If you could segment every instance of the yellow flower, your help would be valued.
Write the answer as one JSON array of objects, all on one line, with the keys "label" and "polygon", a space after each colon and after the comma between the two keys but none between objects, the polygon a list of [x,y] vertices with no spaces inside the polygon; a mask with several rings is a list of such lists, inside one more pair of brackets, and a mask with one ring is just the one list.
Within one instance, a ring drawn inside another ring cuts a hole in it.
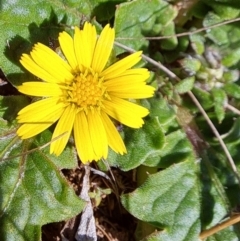
[{"label": "yellow flower", "polygon": [[59,38],[60,47],[65,59],[61,58],[57,53],[41,43],[37,43],[29,55],[23,54],[20,61],[23,66],[34,75],[43,80],[38,82],[26,82],[17,88],[22,93],[33,96],[44,97],[43,99],[31,104],[20,111],[17,118],[18,122],[23,123],[16,133],[23,139],[29,138],[38,134],[46,129],[54,123],[57,122],[52,138],[54,140],[51,144],[49,152],[59,156],[66,146],[73,129],[73,131],[77,152],[82,162],[85,163],[107,157],[108,153],[108,146],[117,153],[122,154],[126,153],[126,149],[122,139],[113,122],[114,119],[132,128],[140,128],[144,123],[142,119],[149,113],[147,109],[128,100],[152,97],[154,92],[154,88],[145,84],[149,77],[149,73],[147,69],[143,68],[130,69],[141,60],[141,51],[134,53],[108,67],[106,67],[114,42],[115,31],[106,24],[98,39],[95,27],[89,23],[85,23],[83,30],[75,27],[74,38],[65,32],[60,33]]}]

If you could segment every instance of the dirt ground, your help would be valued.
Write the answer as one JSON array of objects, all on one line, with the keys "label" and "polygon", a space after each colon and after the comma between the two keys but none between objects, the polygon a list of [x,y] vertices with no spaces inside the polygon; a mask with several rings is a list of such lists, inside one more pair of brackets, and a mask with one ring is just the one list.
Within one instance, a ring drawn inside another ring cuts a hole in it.
[{"label": "dirt ground", "polygon": [[[109,181],[105,178],[92,172],[90,177],[91,189],[91,193],[100,189],[101,190],[111,189],[111,194],[102,194],[99,199],[96,198],[91,200],[94,208],[94,212],[98,241],[134,241],[134,233],[136,226],[136,221],[122,206],[118,197],[123,193],[127,193],[132,191],[136,185],[133,179],[133,172],[122,172],[118,169],[112,168],[111,170],[115,180]],[[70,241],[76,241],[74,237],[80,220],[81,214],[65,222],[53,223],[42,226],[42,241],[62,241],[61,234],[65,236]],[[84,173],[84,169],[80,163],[80,168],[73,170],[63,170],[63,173],[69,182],[73,187],[78,196],[81,190],[81,185]],[[107,175],[111,178],[111,173],[108,172]],[[93,163],[93,168],[96,168]]]}]

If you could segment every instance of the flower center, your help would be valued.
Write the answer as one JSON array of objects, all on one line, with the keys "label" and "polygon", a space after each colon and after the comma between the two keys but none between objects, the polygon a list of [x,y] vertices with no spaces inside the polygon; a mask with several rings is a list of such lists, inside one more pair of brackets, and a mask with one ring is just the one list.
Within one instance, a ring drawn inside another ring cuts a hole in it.
[{"label": "flower center", "polygon": [[64,89],[64,98],[65,102],[72,103],[76,105],[76,107],[82,110],[88,111],[90,109],[96,108],[98,109],[102,107],[102,101],[109,98],[107,92],[106,93],[106,88],[103,83],[103,77],[99,78],[99,74],[90,69],[86,69],[85,72],[76,72],[75,77],[70,83],[67,83]]}]

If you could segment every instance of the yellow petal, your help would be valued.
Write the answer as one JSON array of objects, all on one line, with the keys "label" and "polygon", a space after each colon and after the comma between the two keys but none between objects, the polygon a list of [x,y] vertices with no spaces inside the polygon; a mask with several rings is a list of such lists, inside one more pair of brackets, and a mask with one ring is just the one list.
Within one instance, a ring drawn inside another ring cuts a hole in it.
[{"label": "yellow petal", "polygon": [[75,54],[73,38],[67,33],[65,32],[61,32],[59,35],[59,41],[61,48],[61,49],[65,56],[72,69],[77,69],[75,68],[79,65],[78,64]]},{"label": "yellow petal", "polygon": [[57,79],[53,76],[43,69],[33,61],[33,60],[29,55],[25,54],[24,53],[21,57],[20,62],[27,70],[39,78],[47,82],[54,83],[58,83],[58,79]]},{"label": "yellow petal", "polygon": [[126,125],[133,128],[138,128],[142,126],[144,122],[143,122],[142,118],[148,115],[149,111],[145,108],[136,104],[130,102],[116,97],[111,96],[111,101],[106,101],[105,99],[104,103],[103,103],[105,107],[104,111],[113,118]]},{"label": "yellow petal", "polygon": [[133,87],[121,86],[119,88],[113,87],[115,88],[108,88],[108,93],[110,96],[114,96],[119,98],[128,99],[139,99],[152,97],[154,93],[155,89],[154,87],[143,84],[142,84],[137,87]]},{"label": "yellow petal", "polygon": [[113,123],[107,115],[103,112],[101,114],[104,127],[105,128],[108,140],[108,143],[112,150],[122,155],[125,153],[127,153],[127,151],[123,141],[119,133]]},{"label": "yellow petal", "polygon": [[74,41],[74,45],[75,53],[80,69],[82,65],[86,68],[91,67],[91,65],[93,54],[97,39],[97,36],[95,26],[87,22],[84,25],[84,26],[83,30],[81,30],[77,27],[75,27]]},{"label": "yellow petal", "polygon": [[33,96],[39,96],[39,97],[43,96],[47,97],[48,96],[60,96],[62,93],[62,91],[59,85],[55,83],[37,82],[26,82],[16,88],[22,93]]},{"label": "yellow petal", "polygon": [[106,80],[114,78],[120,75],[125,71],[130,68],[132,67],[141,60],[141,57],[142,51],[138,51],[126,57],[115,63],[109,67],[101,73],[101,76],[104,76],[104,80]]},{"label": "yellow petal", "polygon": [[94,52],[92,63],[92,67],[96,72],[100,73],[104,68],[109,58],[113,46],[115,34],[114,29],[110,28],[110,26],[111,25],[107,24],[102,31],[97,42]]},{"label": "yellow petal", "polygon": [[65,108],[65,109],[57,124],[52,137],[52,140],[64,134],[64,135],[56,140],[53,141],[50,146],[50,153],[53,153],[58,156],[61,154],[67,143],[69,139],[71,132],[72,132],[73,124],[75,120],[76,111],[74,106],[69,106]]},{"label": "yellow petal", "polygon": [[102,158],[106,158],[108,153],[108,144],[107,139],[106,132],[103,125],[102,120],[98,112],[99,111],[94,110],[93,111],[89,111],[87,114],[87,120],[89,127],[89,131],[93,147],[94,151],[94,152],[97,157],[96,161],[97,161]]},{"label": "yellow petal", "polygon": [[120,75],[118,76],[121,77],[119,76],[138,75],[144,76],[147,80],[149,78],[150,74],[148,70],[149,69],[143,68],[134,68],[132,69],[128,69]]},{"label": "yellow petal", "polygon": [[44,99],[36,102],[27,106],[21,110],[18,114],[17,121],[18,119],[18,123],[26,123],[35,122],[36,124],[41,123],[54,123],[61,115],[65,107],[65,106],[62,102],[58,102],[58,98],[47,98],[49,99]]},{"label": "yellow petal", "polygon": [[23,124],[17,131],[17,135],[21,137],[21,139],[26,139],[34,136],[40,133],[46,129],[53,124],[51,123],[35,123],[33,124]]},{"label": "yellow petal", "polygon": [[116,87],[124,85],[126,86],[133,85],[137,85],[140,83],[145,83],[148,78],[149,78],[150,74],[148,70],[146,69],[130,69],[126,71],[120,75],[116,77],[111,79],[104,82],[105,86],[116,86]]},{"label": "yellow petal", "polygon": [[81,111],[76,116],[76,118],[74,124],[74,136],[76,148],[81,161],[85,164],[94,160],[97,159],[97,158],[94,152],[93,146],[90,135],[89,128],[85,112]]},{"label": "yellow petal", "polygon": [[38,111],[38,108],[41,108],[45,106],[45,107],[50,105],[51,106],[56,104],[59,98],[55,97],[51,98],[49,98],[43,99],[39,101],[33,103],[25,107],[18,112],[18,115],[24,114],[28,112],[37,111]]},{"label": "yellow petal", "polygon": [[58,83],[65,82],[66,80],[70,80],[74,77],[71,73],[72,70],[70,66],[56,53],[52,50],[46,46],[40,43],[39,43],[34,46],[34,47],[30,54],[33,60],[42,68],[55,78],[58,82]]}]

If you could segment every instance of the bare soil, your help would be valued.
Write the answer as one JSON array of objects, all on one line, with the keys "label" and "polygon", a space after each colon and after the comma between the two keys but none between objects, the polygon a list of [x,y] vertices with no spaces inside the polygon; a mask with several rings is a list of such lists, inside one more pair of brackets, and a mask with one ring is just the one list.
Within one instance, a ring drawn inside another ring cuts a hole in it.
[{"label": "bare soil", "polygon": [[[123,172],[118,169],[115,168],[111,169],[112,175],[110,172],[106,173],[111,179],[111,182],[104,177],[91,172],[90,180],[91,184],[91,193],[100,189],[101,190],[111,189],[111,194],[102,194],[99,199],[93,197],[92,201],[96,226],[98,241],[135,241],[134,234],[136,226],[136,219],[128,213],[123,207],[120,202],[120,194],[127,193],[132,191],[135,189],[136,183],[132,180],[134,180],[133,172]],[[42,241],[62,241],[61,235],[63,235],[70,241],[77,241],[74,237],[81,218],[81,213],[79,215],[69,220],[63,222],[47,224],[42,227]],[[70,184],[74,189],[77,195],[79,195],[81,191],[83,175],[84,175],[84,168],[80,166],[81,167],[74,170],[63,170],[63,173]],[[91,167],[96,168],[94,164]]]}]

